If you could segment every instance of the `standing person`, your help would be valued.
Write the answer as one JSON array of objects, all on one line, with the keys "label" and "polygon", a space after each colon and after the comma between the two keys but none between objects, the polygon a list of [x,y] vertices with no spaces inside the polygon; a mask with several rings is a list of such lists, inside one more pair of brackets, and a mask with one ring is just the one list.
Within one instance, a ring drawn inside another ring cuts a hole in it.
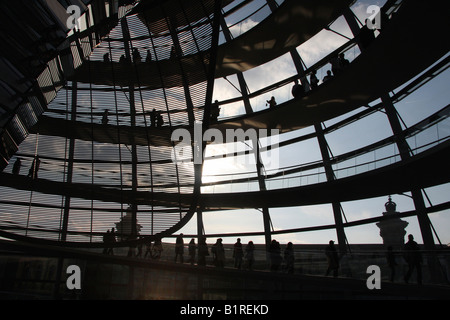
[{"label": "standing person", "polygon": [[303,84],[300,84],[298,79],[296,79],[292,88],[291,92],[294,98],[299,98],[303,96],[304,94],[304,89],[302,85]]},{"label": "standing person", "polygon": [[113,227],[109,235],[109,240],[108,240],[111,245],[112,246],[109,246],[108,253],[109,254],[114,255],[113,247],[115,247],[112,244],[114,244],[116,241],[116,236],[114,227]]},{"label": "standing person", "polygon": [[183,263],[184,245],[183,237],[183,233],[182,233],[176,238],[175,251],[175,264],[177,261],[177,257],[180,256],[180,260],[182,264]]},{"label": "standing person", "polygon": [[333,76],[330,70],[329,69],[326,73],[326,75],[323,79],[323,81],[322,79],[323,83],[332,79],[333,77]]},{"label": "standing person", "polygon": [[146,240],[146,251],[144,255],[144,259],[145,257],[146,259],[148,254],[151,258],[152,256],[152,251],[151,253],[152,244],[151,240],[147,239],[149,240]]},{"label": "standing person", "polygon": [[109,248],[109,243],[111,238],[110,235],[110,231],[109,228],[105,234],[103,234],[103,242],[105,245],[103,249],[103,254],[108,254]]},{"label": "standing person", "polygon": [[156,126],[159,128],[163,126],[164,122],[164,120],[160,112],[157,112],[156,117]]},{"label": "standing person", "polygon": [[108,115],[109,117],[109,113],[108,109],[105,109],[103,113],[102,119],[102,123],[103,125],[107,125],[109,121]]},{"label": "standing person", "polygon": [[276,100],[275,102],[275,97],[273,96],[272,95],[271,99],[266,101],[266,105],[268,104],[270,109],[271,108],[272,108],[276,106],[277,104]]},{"label": "standing person", "polygon": [[150,114],[151,127],[156,127],[156,122],[157,114],[156,109],[153,109]]},{"label": "standing person", "polygon": [[152,61],[152,56],[150,51],[149,49],[145,52],[147,53],[146,57],[145,62],[147,62],[147,63]]},{"label": "standing person", "polygon": [[140,63],[141,61],[141,56],[138,49],[136,48],[134,48],[132,53],[133,59],[135,63]]},{"label": "standing person", "polygon": [[219,238],[213,246],[212,251],[215,257],[215,259],[214,257],[216,267],[222,268],[224,267],[225,257],[225,253],[221,238]]},{"label": "standing person", "polygon": [[216,122],[220,114],[220,106],[219,108],[218,100],[215,100],[213,104],[211,105],[210,116],[212,122]]},{"label": "standing person", "polygon": [[252,241],[249,241],[245,248],[245,257],[247,265],[248,270],[253,270],[254,256],[254,251],[255,247]]},{"label": "standing person", "polygon": [[29,170],[28,177],[30,177],[33,179],[37,179],[38,177],[38,173],[40,165],[40,159],[38,155],[36,155]]},{"label": "standing person", "polygon": [[192,264],[190,265],[194,264],[195,260],[196,252],[197,247],[195,243],[195,239],[193,237],[189,243],[188,248],[189,255],[190,257],[189,262]]},{"label": "standing person", "polygon": [[344,53],[340,53],[339,56],[340,64],[342,69],[346,68],[350,63],[349,60],[348,61],[345,57],[345,54]]},{"label": "standing person", "polygon": [[271,264],[270,269],[272,272],[276,272],[279,270],[282,260],[280,243],[273,239],[269,247],[269,251]]},{"label": "standing person", "polygon": [[404,278],[406,284],[408,282],[410,277],[415,268],[416,269],[417,275],[417,280],[418,284],[422,284],[422,267],[421,269],[422,258],[418,244],[414,240],[413,234],[408,234],[408,242],[405,244],[404,249],[405,259],[408,264],[408,269],[407,273]]},{"label": "standing person", "polygon": [[198,265],[205,266],[206,264],[206,256],[209,256],[208,248],[206,243],[206,239],[205,237],[201,237],[199,240],[198,247]]},{"label": "standing person", "polygon": [[162,239],[160,238],[156,238],[152,248],[152,253],[151,257],[154,259],[160,259],[162,254],[163,249],[162,244]]},{"label": "standing person", "polygon": [[242,262],[243,256],[243,250],[241,240],[239,237],[234,245],[233,258],[234,256],[234,267],[238,269],[241,269]]},{"label": "standing person", "polygon": [[293,243],[291,242],[289,242],[286,247],[284,253],[285,267],[285,271],[290,274],[294,273],[294,260],[295,262],[294,255],[294,250]]},{"label": "standing person", "polygon": [[328,275],[332,270],[333,272],[333,276],[337,278],[339,266],[339,260],[338,256],[337,251],[334,245],[334,241],[330,240],[329,245],[325,248],[325,252],[328,262],[328,267],[325,276],[329,276]]},{"label": "standing person", "polygon": [[140,237],[139,236],[139,240],[137,244],[137,250],[136,257],[137,257],[141,258],[142,256],[143,243],[142,239],[144,238]]},{"label": "standing person", "polygon": [[334,76],[338,75],[342,70],[341,61],[337,55],[332,57],[330,62],[331,64],[331,68],[333,75]]},{"label": "standing person", "polygon": [[318,79],[316,75],[316,70],[314,70],[311,72],[310,79],[310,84],[312,89],[314,89],[318,87],[319,80]]}]

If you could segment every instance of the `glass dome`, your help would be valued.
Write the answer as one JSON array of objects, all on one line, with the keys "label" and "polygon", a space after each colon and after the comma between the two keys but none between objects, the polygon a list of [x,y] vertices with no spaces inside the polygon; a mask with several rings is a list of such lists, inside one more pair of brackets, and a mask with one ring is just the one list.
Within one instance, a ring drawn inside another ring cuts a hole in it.
[{"label": "glass dome", "polygon": [[[226,237],[240,235],[244,242],[248,237],[268,243],[275,236],[310,242],[336,239],[342,252],[348,243],[380,241],[374,222],[381,217],[376,202],[396,194],[407,195],[394,200],[404,208],[411,230],[421,232],[424,243],[431,246],[442,237],[449,242],[445,227],[449,221],[436,213],[448,211],[448,125],[448,93],[443,84],[448,80],[448,45],[431,39],[428,34],[447,27],[444,20],[425,13],[423,28],[410,33],[415,13],[428,11],[406,1],[387,1],[378,7],[378,14],[372,13],[365,2],[344,0],[322,1],[266,0],[236,1],[189,0],[105,2],[103,6],[86,2],[80,30],[71,30],[37,78],[38,92],[17,105],[15,117],[4,122],[0,211],[1,235],[8,238],[33,239],[82,247],[101,246],[106,231],[119,226],[123,246],[143,238],[171,237],[175,233]],[[300,84],[300,95],[292,95],[295,81]],[[430,222],[439,219],[440,225],[434,230]],[[13,171],[20,158],[22,170]]]}]

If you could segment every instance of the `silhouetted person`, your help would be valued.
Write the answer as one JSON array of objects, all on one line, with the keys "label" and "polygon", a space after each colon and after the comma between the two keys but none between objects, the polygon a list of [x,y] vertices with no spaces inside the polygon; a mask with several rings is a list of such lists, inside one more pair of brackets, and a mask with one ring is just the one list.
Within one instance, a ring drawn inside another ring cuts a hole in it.
[{"label": "silhouetted person", "polygon": [[388,246],[388,251],[386,255],[387,261],[388,266],[391,272],[390,275],[390,281],[393,282],[394,282],[395,276],[395,271],[397,264],[395,258],[395,257],[392,246]]},{"label": "silhouetted person", "polygon": [[142,258],[140,257],[142,257],[142,250],[143,244],[142,237],[140,237],[141,242],[140,240],[137,244],[137,250],[136,257]]},{"label": "silhouetted person", "polygon": [[[111,244],[115,243],[116,242],[116,238],[114,226],[111,230],[111,231],[108,238],[109,238],[108,242]],[[108,254],[114,255],[113,246],[114,245],[110,245],[108,249]]]},{"label": "silhouetted person", "polygon": [[33,160],[32,164],[29,170],[29,172],[27,176],[33,179],[37,179],[38,177],[38,173],[40,165],[40,161],[38,154]]},{"label": "silhouetted person", "polygon": [[318,87],[319,80],[316,75],[316,70],[314,70],[311,72],[310,79],[310,84],[312,89],[314,89]]},{"label": "silhouetted person", "polygon": [[[158,238],[154,240],[155,241],[153,245],[152,252],[152,258],[154,259],[158,259],[161,257],[163,249],[162,244],[162,239]],[[183,257],[182,255],[181,257]]]},{"label": "silhouetted person", "polygon": [[220,237],[212,247],[212,252],[214,256],[214,260],[216,267],[222,268],[224,267],[225,257],[225,253],[221,238]]},{"label": "silhouetted person", "polygon": [[183,233],[181,233],[181,234],[177,236],[175,246],[175,264],[177,261],[177,257],[180,256],[180,262],[182,263],[184,262],[183,258],[184,252],[184,248]]},{"label": "silhouetted person", "polygon": [[210,255],[209,254],[208,248],[206,242],[206,238],[202,237],[199,239],[198,250],[198,265],[203,266],[207,265],[206,264],[206,257]]},{"label": "silhouetted person", "polygon": [[244,254],[243,251],[241,240],[239,237],[234,245],[233,251],[234,263],[234,267],[238,269],[241,269],[243,257]]},{"label": "silhouetted person", "polygon": [[103,236],[103,241],[105,246],[103,250],[103,254],[108,254],[109,252],[109,245],[111,241],[110,232],[109,228],[106,233]]},{"label": "silhouetted person", "polygon": [[329,71],[328,69],[327,74],[323,79],[323,83],[324,82],[328,81],[333,78],[333,76],[330,70]]},{"label": "silhouetted person", "polygon": [[270,109],[271,108],[272,108],[276,106],[277,104],[275,100],[275,97],[273,96],[272,95],[271,99],[266,101],[266,106],[268,103]]},{"label": "silhouetted person", "polygon": [[375,40],[374,30],[368,28],[367,24],[367,20],[369,20],[370,19],[366,19],[366,23],[365,25],[361,27],[359,35],[360,44],[364,50],[365,49]]},{"label": "silhouetted person", "polygon": [[146,259],[148,254],[151,258],[152,257],[152,253],[151,251],[152,247],[152,243],[151,240],[147,240],[146,243],[146,250],[144,255],[144,259],[145,257]]},{"label": "silhouetted person", "polygon": [[189,262],[194,265],[196,253],[197,246],[196,248],[195,240],[193,237],[189,243],[188,248],[189,258],[190,256]]},{"label": "silhouetted person", "polygon": [[216,122],[220,114],[220,108],[218,104],[218,100],[214,100],[216,101],[211,105],[210,116],[212,122]]},{"label": "silhouetted person", "polygon": [[103,56],[103,60],[105,63],[109,63],[110,62],[109,53],[105,53]]},{"label": "silhouetted person", "polygon": [[290,274],[294,273],[294,261],[295,263],[294,250],[293,243],[291,242],[289,242],[286,247],[284,251],[285,271]]},{"label": "silhouetted person", "polygon": [[270,270],[273,272],[277,272],[279,269],[281,265],[282,260],[281,253],[281,248],[279,242],[275,240],[272,240],[271,244],[269,246],[269,252],[271,265],[270,266]]},{"label": "silhouetted person", "polygon": [[102,123],[103,125],[107,125],[109,121],[108,115],[109,117],[109,111],[106,109],[105,108],[102,118]]},{"label": "silhouetted person", "polygon": [[344,53],[340,53],[339,56],[340,65],[343,70],[345,68],[350,64],[349,59],[348,61],[345,57],[345,54]]},{"label": "silhouetted person", "polygon": [[156,123],[157,113],[155,109],[153,109],[150,114],[150,118],[151,124],[152,127],[156,127]]},{"label": "silhouetted person", "polygon": [[294,98],[299,98],[303,96],[305,92],[304,93],[304,89],[302,85],[303,84],[300,84],[298,79],[296,79],[292,88],[291,92]]},{"label": "silhouetted person", "polygon": [[337,251],[334,245],[334,241],[330,240],[328,245],[325,249],[325,254],[327,258],[328,263],[328,267],[325,276],[328,276],[331,271],[333,271],[333,276],[337,278],[339,266],[339,260]]},{"label": "silhouetted person", "polygon": [[12,173],[15,175],[19,175],[21,167],[21,159],[19,158],[17,158],[14,164],[12,169]]},{"label": "silhouetted person", "polygon": [[140,63],[141,61],[141,56],[137,48],[134,48],[132,53],[133,59],[134,62],[136,63]]},{"label": "silhouetted person", "polygon": [[255,260],[254,257],[254,251],[255,247],[252,241],[249,241],[245,248],[245,253],[246,265],[248,269],[249,270],[253,270],[253,264]]},{"label": "silhouetted person", "polygon": [[125,54],[121,55],[120,60],[119,58],[119,63],[126,63],[127,61]]},{"label": "silhouetted person", "polygon": [[152,60],[152,56],[150,50],[148,49],[146,53],[147,53],[145,62],[151,62]]},{"label": "silhouetted person", "polygon": [[156,115],[156,124],[158,128],[162,127],[164,123],[164,120],[160,112],[159,111]]},{"label": "silhouetted person", "polygon": [[418,244],[414,241],[414,237],[410,234],[408,237],[408,241],[404,247],[404,254],[405,259],[408,264],[408,270],[406,274],[404,279],[407,284],[414,269],[416,269],[417,275],[417,280],[418,284],[422,284],[422,267],[421,269],[422,258]]},{"label": "silhouetted person", "polygon": [[330,61],[331,66],[331,70],[334,77],[335,76],[339,74],[341,72],[342,68],[339,57],[337,56],[333,56]]}]

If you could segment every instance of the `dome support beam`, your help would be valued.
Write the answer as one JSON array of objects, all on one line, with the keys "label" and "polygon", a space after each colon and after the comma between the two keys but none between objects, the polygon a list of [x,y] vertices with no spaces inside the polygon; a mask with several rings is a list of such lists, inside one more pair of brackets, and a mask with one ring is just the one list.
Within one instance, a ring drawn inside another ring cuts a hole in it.
[{"label": "dome support beam", "polygon": [[[426,207],[422,192],[417,188],[412,188],[411,194],[416,211],[418,221],[425,249],[431,253],[428,259],[429,259],[428,263],[432,280],[438,282],[442,280],[443,276],[440,271],[438,258],[434,254],[436,247],[433,235],[431,222],[427,213],[426,212]],[[403,134],[397,112],[388,93],[385,93],[381,98],[387,116],[395,137],[396,143],[399,149],[402,161],[410,159],[411,155],[409,146]]]}]

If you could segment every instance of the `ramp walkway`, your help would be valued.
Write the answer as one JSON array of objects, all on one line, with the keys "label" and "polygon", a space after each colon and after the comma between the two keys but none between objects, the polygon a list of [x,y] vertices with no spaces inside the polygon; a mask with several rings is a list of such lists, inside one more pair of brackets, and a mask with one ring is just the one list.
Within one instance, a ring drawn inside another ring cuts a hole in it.
[{"label": "ramp walkway", "polygon": [[[216,77],[218,78],[245,71],[277,58],[295,48],[313,36],[342,14],[343,10],[349,6],[353,1],[347,0],[308,0],[304,1],[286,0],[275,12],[249,31],[227,43],[219,46],[216,68]],[[94,61],[84,61],[75,71],[69,80],[95,84],[127,87],[131,84],[144,88],[153,89],[174,87],[183,85],[181,74],[181,68],[186,75],[190,86],[206,80],[206,75],[200,66],[204,64],[203,59],[208,56],[208,50],[199,54],[193,54],[180,58],[180,63],[175,63],[174,59],[167,59],[144,63],[138,63],[136,67],[129,63]]]},{"label": "ramp walkway", "polygon": [[[448,164],[450,157],[450,139],[442,143],[406,160],[361,174],[328,182],[296,187],[254,192],[246,192],[201,194],[198,205],[207,210],[219,210],[248,208],[297,206],[330,203],[337,201],[348,201],[406,192],[414,188],[424,188],[449,182],[450,176],[450,168]],[[120,201],[141,204],[170,207],[176,207],[180,209],[188,209],[193,202],[193,194],[179,194],[175,197],[170,193],[122,190],[118,187],[97,185],[82,183],[68,183],[39,179],[33,180],[25,176],[19,176],[2,172],[0,176],[1,185],[21,190],[29,190],[56,195],[69,195],[75,198],[91,199],[112,202]]]}]

